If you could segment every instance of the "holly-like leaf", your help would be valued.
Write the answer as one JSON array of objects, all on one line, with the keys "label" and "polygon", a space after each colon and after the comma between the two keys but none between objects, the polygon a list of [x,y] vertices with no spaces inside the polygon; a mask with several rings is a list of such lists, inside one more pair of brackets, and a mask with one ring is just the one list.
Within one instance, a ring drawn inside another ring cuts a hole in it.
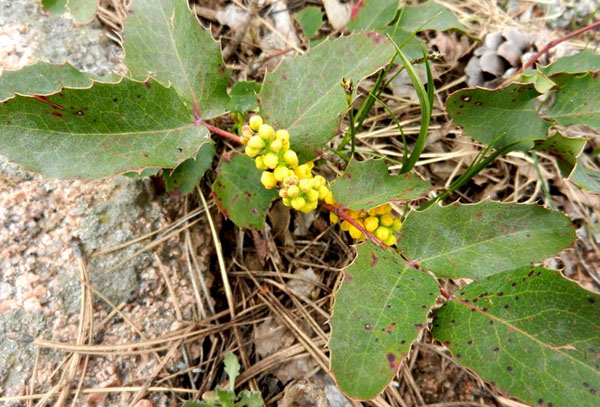
[{"label": "holly-like leaf", "polygon": [[177,190],[184,195],[191,193],[202,178],[211,165],[216,153],[215,147],[213,143],[205,143],[198,152],[195,158],[188,159],[181,164],[170,173],[164,171],[163,176],[167,191],[172,191]]},{"label": "holly-like leaf", "polygon": [[193,125],[193,119],[173,88],[165,88],[153,81],[142,83],[126,80],[114,85],[96,84],[89,89],[66,89],[51,96],[35,98],[18,96],[0,105],[0,152],[29,170],[40,172],[45,177],[94,179],[149,167],[171,168],[195,155],[201,145],[206,141],[209,134],[206,128]]},{"label": "holly-like leaf", "polygon": [[600,131],[600,77],[591,72],[583,75],[560,74],[552,76],[552,80],[558,85],[555,101],[550,108],[544,112],[544,115],[554,120],[564,126],[583,124]]},{"label": "holly-like leaf", "polygon": [[492,382],[498,388],[532,405],[557,407],[588,406],[598,405],[600,393],[600,295],[585,290],[576,284],[563,278],[557,271],[534,267],[527,267],[516,270],[505,272],[466,286],[457,296],[452,298],[438,311],[433,323],[433,335],[448,347],[457,361],[477,372],[484,380]]},{"label": "holly-like leaf", "polygon": [[41,2],[43,9],[53,15],[59,15],[65,13],[66,11],[67,0],[41,0]]},{"label": "holly-like leaf", "polygon": [[98,5],[99,0],[68,0],[67,7],[70,13],[73,17],[76,22],[82,24],[90,22],[95,15]]},{"label": "holly-like leaf", "polygon": [[434,277],[406,266],[398,254],[378,247],[368,241],[359,246],[357,259],[345,272],[345,279],[337,294],[332,319],[332,332],[330,340],[331,360],[331,368],[342,391],[350,397],[358,399],[367,399],[376,397],[396,374],[404,357],[421,329],[425,328],[428,312],[438,296],[438,287]]},{"label": "holly-like leaf", "polygon": [[35,64],[26,66],[20,70],[16,71],[4,71],[0,78],[0,102],[10,99],[16,95],[27,96],[39,95],[46,96],[57,92],[64,88],[85,89],[91,87],[94,82],[115,83],[121,79],[115,75],[110,75],[106,77],[101,77],[81,72],[76,69],[68,63],[61,65],[55,65],[44,62],[39,62]]},{"label": "holly-like leaf", "polygon": [[[534,84],[514,84],[502,89],[466,89],[455,92],[448,97],[446,104],[447,111],[455,122],[463,127],[464,134],[486,144],[492,144],[499,136],[504,135],[493,147],[500,148],[524,139],[546,139],[549,124],[536,114],[535,98],[539,96]],[[533,147],[533,141],[525,141],[518,144],[517,148],[525,150]]]},{"label": "holly-like leaf", "polygon": [[429,183],[412,174],[406,174],[394,176],[389,175],[387,167],[384,160],[371,160],[359,162],[354,160],[348,165],[346,173],[332,185],[332,193],[337,201],[354,210],[367,210],[391,201],[407,201],[420,198],[433,188]]},{"label": "holly-like leaf", "polygon": [[575,167],[578,158],[584,148],[586,143],[586,139],[566,137],[558,133],[556,133],[536,146],[536,150],[546,151],[556,158],[559,169],[563,178],[569,178]]},{"label": "holly-like leaf", "polygon": [[143,81],[150,76],[166,86],[172,85],[190,109],[197,103],[200,116],[205,119],[219,116],[226,111],[229,100],[227,89],[230,73],[226,68],[222,57],[219,44],[212,39],[211,34],[200,26],[195,16],[190,10],[185,0],[134,0],[130,7],[123,34],[124,39],[125,61],[133,79]]},{"label": "holly-like leaf", "polygon": [[314,6],[308,6],[303,9],[294,15],[295,18],[301,26],[307,40],[313,37],[319,30],[323,23],[323,14],[320,7]]},{"label": "holly-like leaf", "polygon": [[453,204],[444,207],[434,206],[425,211],[411,213],[404,223],[398,245],[408,259],[433,272],[442,277],[453,278],[465,277],[475,279],[491,275],[543,260],[570,246],[575,238],[575,231],[569,219],[563,214],[545,209],[542,206],[485,201],[474,205]]},{"label": "holly-like leaf", "polygon": [[588,165],[588,161],[591,161],[591,159],[585,155],[580,157],[576,166],[572,174],[572,181],[580,187],[594,193],[600,194],[600,171],[592,168]]},{"label": "holly-like leaf", "polygon": [[590,50],[584,50],[574,55],[561,58],[548,66],[539,68],[539,70],[548,76],[560,73],[580,73],[597,71],[600,66],[600,55]]},{"label": "holly-like leaf", "polygon": [[467,32],[467,28],[463,25],[453,13],[437,2],[431,0],[421,5],[413,7],[405,7],[405,8],[398,26],[409,32],[431,30],[444,31],[454,29],[463,32]]},{"label": "holly-like leaf", "polygon": [[246,112],[254,109],[258,107],[256,95],[260,90],[261,88],[260,84],[250,81],[238,81],[233,86],[231,93],[231,98],[229,103],[228,110],[235,112]]},{"label": "holly-like leaf", "polygon": [[245,155],[237,154],[231,158],[221,163],[217,170],[218,175],[213,186],[213,191],[217,205],[222,213],[240,227],[259,229],[263,229],[267,211],[273,199],[277,198],[277,193],[274,189],[266,190],[260,181],[261,171],[256,168],[253,160]]},{"label": "holly-like leaf", "polygon": [[277,70],[267,75],[259,95],[259,100],[265,121],[277,128],[286,128],[290,131],[292,148],[300,155],[301,162],[308,161],[321,153],[326,143],[338,133],[341,117],[348,108],[345,93],[339,82],[344,78],[357,82],[362,78],[371,74],[389,62],[394,53],[394,48],[382,35],[373,33],[364,33],[325,41],[305,54],[290,61],[283,62]]},{"label": "holly-like leaf", "polygon": [[351,10],[351,16],[347,26],[349,30],[355,32],[372,30],[384,27],[394,18],[396,10],[398,9],[398,0],[360,0]]}]

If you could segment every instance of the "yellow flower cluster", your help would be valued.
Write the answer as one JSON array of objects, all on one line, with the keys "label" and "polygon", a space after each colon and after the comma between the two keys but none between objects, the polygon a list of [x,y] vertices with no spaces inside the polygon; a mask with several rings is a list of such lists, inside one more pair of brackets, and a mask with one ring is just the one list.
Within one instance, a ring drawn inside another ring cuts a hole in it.
[{"label": "yellow flower cluster", "polygon": [[[391,211],[392,209],[390,204],[385,204],[366,211],[356,211],[349,209],[344,210],[353,220],[367,231],[371,233],[381,241],[388,246],[393,246],[397,241],[395,233],[401,228],[402,224],[400,220],[392,216]],[[342,220],[341,229],[349,232],[352,238],[360,240],[365,240],[365,235],[363,232],[346,220]],[[330,216],[331,223],[337,223],[340,218],[332,212]]]},{"label": "yellow flower cluster", "polygon": [[334,202],[326,181],[321,175],[313,176],[312,169],[315,164],[311,162],[300,165],[297,154],[290,147],[290,136],[287,130],[282,129],[275,131],[272,126],[263,123],[263,119],[259,116],[252,116],[249,121],[249,125],[241,127],[241,141],[245,146],[245,154],[255,159],[255,164],[258,169],[263,171],[261,177],[261,182],[265,188],[272,189],[279,185],[279,195],[282,199],[283,204],[294,209],[307,213],[317,208],[319,199],[328,202]]}]

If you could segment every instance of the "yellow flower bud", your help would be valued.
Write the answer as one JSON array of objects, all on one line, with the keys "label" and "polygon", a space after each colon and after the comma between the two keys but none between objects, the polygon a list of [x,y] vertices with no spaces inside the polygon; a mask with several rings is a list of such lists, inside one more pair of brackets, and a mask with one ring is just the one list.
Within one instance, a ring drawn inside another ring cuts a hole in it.
[{"label": "yellow flower bud", "polygon": [[258,133],[261,138],[265,140],[272,140],[274,136],[274,130],[270,125],[266,124],[261,124],[258,130]]},{"label": "yellow flower bud", "polygon": [[311,170],[314,168],[314,161],[310,161],[304,164],[305,165]]},{"label": "yellow flower bud", "polygon": [[299,195],[300,191],[297,185],[292,185],[287,188],[287,195],[292,198],[296,197]]},{"label": "yellow flower bud", "polygon": [[310,203],[318,201],[319,197],[319,193],[317,190],[313,189],[312,189],[307,192],[307,198]]},{"label": "yellow flower bud", "polygon": [[250,116],[249,122],[250,128],[255,131],[258,131],[260,127],[263,123],[263,120],[261,116],[255,115],[251,117]]},{"label": "yellow flower bud", "polygon": [[375,208],[370,209],[367,211],[368,215],[373,216],[375,216],[379,214],[379,207],[375,207]]},{"label": "yellow flower bud", "polygon": [[300,179],[298,185],[301,191],[305,193],[307,193],[311,190],[312,190],[314,183],[312,178],[303,178],[305,179]]},{"label": "yellow flower bud", "polygon": [[331,205],[335,205],[336,203],[335,199],[334,199],[333,195],[329,190],[329,192],[325,197],[323,200],[328,204]]},{"label": "yellow flower bud", "polygon": [[294,209],[299,210],[306,204],[305,199],[301,197],[297,196],[291,200],[291,204]]},{"label": "yellow flower bud", "polygon": [[381,226],[375,230],[375,235],[379,240],[383,241],[387,240],[390,235],[390,231],[387,227]]},{"label": "yellow flower bud", "polygon": [[298,178],[293,173],[290,177],[290,175],[288,171],[288,176],[283,182],[283,184],[287,186],[292,185],[297,185],[298,183]]},{"label": "yellow flower bud", "polygon": [[282,146],[282,145],[281,141],[277,140],[273,140],[270,145],[269,148],[274,152],[278,152],[281,150]]},{"label": "yellow flower bud", "polygon": [[284,161],[289,165],[293,167],[297,166],[298,164],[298,158],[296,153],[292,150],[289,150],[285,152],[284,157]]},{"label": "yellow flower bud", "polygon": [[254,135],[249,140],[247,144],[250,147],[259,150],[263,149],[265,144],[264,143],[262,139],[258,136]]},{"label": "yellow flower bud", "polygon": [[245,154],[251,158],[253,158],[257,156],[259,152],[260,151],[249,146],[246,146],[245,149]]},{"label": "yellow flower bud", "polygon": [[347,209],[346,212],[351,218],[356,219],[360,216],[360,212],[351,209]]},{"label": "yellow flower bud", "polygon": [[314,183],[315,181],[314,187],[318,189],[322,186],[325,186],[327,183],[324,177],[320,176],[321,175],[316,175],[314,178]]},{"label": "yellow flower bud", "polygon": [[266,154],[263,158],[264,163],[267,167],[271,169],[275,169],[278,165],[279,160],[277,155],[276,154],[271,152],[271,153]]},{"label": "yellow flower bud", "polygon": [[392,246],[396,244],[397,240],[397,238],[393,235],[395,234],[390,234],[390,236],[383,242],[388,246]]},{"label": "yellow flower bud", "polygon": [[395,232],[396,231],[400,230],[402,226],[402,222],[399,219],[395,218],[393,222],[392,228]]},{"label": "yellow flower bud", "polygon": [[283,198],[282,197],[282,202],[285,206],[290,207],[291,205],[291,198],[287,197]]},{"label": "yellow flower bud", "polygon": [[[325,186],[321,186],[318,190],[319,192],[319,199],[324,200],[331,194],[330,190]],[[325,201],[328,203],[330,202]]]},{"label": "yellow flower bud", "polygon": [[290,136],[288,131],[284,129],[279,129],[281,130],[277,130],[277,131],[275,134],[276,139],[282,142],[283,143],[287,142],[289,143]]},{"label": "yellow flower bud", "polygon": [[283,140],[282,143],[284,151],[286,151],[290,149],[290,144],[289,140]]},{"label": "yellow flower bud", "polygon": [[299,210],[304,213],[308,213],[315,209],[314,208],[310,202],[308,202]]},{"label": "yellow flower bud", "polygon": [[277,181],[282,182],[287,178],[288,170],[286,167],[281,166],[277,166],[274,171],[274,175],[277,180]]},{"label": "yellow flower bud", "polygon": [[335,213],[331,212],[330,212],[329,216],[330,222],[334,224],[338,222],[339,218]]},{"label": "yellow flower bud", "polygon": [[382,215],[380,218],[380,222],[383,226],[390,227],[392,226],[394,221],[394,217],[390,214],[389,213]]},{"label": "yellow flower bud", "polygon": [[349,232],[350,236],[354,239],[360,239],[363,234],[361,231],[354,226],[352,225],[350,225]]},{"label": "yellow flower bud", "polygon": [[376,217],[371,216],[366,218],[364,222],[365,228],[368,232],[372,232],[376,230],[379,224],[379,221],[377,217]]},{"label": "yellow flower bud", "polygon": [[300,178],[311,178],[312,175],[309,167],[305,164],[298,166],[295,170],[296,175]]},{"label": "yellow flower bud", "polygon": [[277,182],[272,172],[267,171],[263,171],[261,177],[261,182],[266,189],[271,189],[276,186]]},{"label": "yellow flower bud", "polygon": [[380,207],[382,212],[382,214],[390,213],[392,210],[392,208],[390,204],[385,204]]},{"label": "yellow flower bud", "polygon": [[257,156],[255,159],[255,164],[256,168],[260,170],[264,170],[267,169],[266,164],[265,166],[264,161],[262,156]]},{"label": "yellow flower bud", "polygon": [[346,231],[348,231],[352,225],[347,221],[345,220],[343,220],[340,226],[341,230]]}]

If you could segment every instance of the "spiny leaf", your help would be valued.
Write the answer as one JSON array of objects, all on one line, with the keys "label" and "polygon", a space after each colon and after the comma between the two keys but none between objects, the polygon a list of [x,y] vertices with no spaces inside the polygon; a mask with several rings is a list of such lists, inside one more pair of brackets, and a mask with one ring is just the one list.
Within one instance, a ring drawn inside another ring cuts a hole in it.
[{"label": "spiny leaf", "polygon": [[367,210],[391,201],[405,201],[417,199],[425,194],[432,188],[430,184],[414,175],[408,174],[393,176],[389,175],[387,167],[384,160],[371,160],[359,162],[353,159],[348,166],[344,175],[333,184],[332,191],[335,199],[351,209],[358,210]]},{"label": "spiny leaf", "polygon": [[184,0],[134,0],[130,8],[123,34],[124,40],[125,62],[131,73],[133,79],[143,81],[150,76],[166,86],[171,84],[190,109],[197,103],[200,115],[205,119],[219,116],[225,112],[229,101],[227,90],[230,75],[225,66],[218,43],[213,40],[210,33],[202,28]]},{"label": "spiny leaf", "polygon": [[561,58],[548,66],[539,68],[539,70],[548,76],[560,73],[580,73],[596,71],[600,68],[600,55],[590,50],[584,50],[574,55]]},{"label": "spiny leaf", "polygon": [[537,205],[511,204],[487,201],[471,205],[454,204],[443,207],[435,205],[428,210],[409,214],[404,224],[398,245],[407,258],[443,277],[454,278],[464,277],[476,279],[544,260],[571,245],[575,238],[575,232],[569,219],[561,213],[551,211]]},{"label": "spiny leaf", "polygon": [[12,98],[17,94],[23,96],[30,96],[37,95],[46,96],[57,92],[64,88],[85,89],[91,87],[94,82],[113,83],[119,82],[120,78],[115,75],[110,75],[106,77],[99,77],[79,71],[69,64],[55,65],[44,62],[38,62],[35,64],[26,66],[20,70],[16,71],[4,71],[0,78],[0,102]]},{"label": "spiny leaf", "polygon": [[[504,135],[494,147],[499,148],[503,147],[523,139],[546,139],[549,124],[537,115],[535,109],[535,98],[539,96],[533,84],[523,84],[515,83],[505,88],[492,90],[484,89],[464,89],[451,94],[447,100],[446,107],[453,120],[464,128],[465,135],[487,144],[494,142],[499,136]],[[527,149],[533,146],[533,141],[527,141],[519,144],[519,149]]]},{"label": "spiny leaf", "polygon": [[344,393],[352,398],[365,399],[373,398],[381,392],[398,371],[400,364],[419,332],[426,324],[428,312],[438,296],[438,287],[434,277],[406,266],[400,256],[390,251],[382,249],[367,241],[358,247],[358,255],[355,261],[345,272],[345,279],[337,294],[332,319],[332,332],[330,340],[331,358],[331,367],[337,382]]},{"label": "spiny leaf", "polygon": [[191,193],[202,178],[207,170],[211,167],[212,162],[216,154],[214,143],[206,142],[199,150],[195,158],[191,158],[185,161],[176,168],[169,174],[166,170],[163,174],[164,181],[168,192],[177,190],[184,195]]},{"label": "spiny leaf", "polygon": [[76,22],[81,24],[89,22],[95,16],[98,5],[99,0],[68,0],[67,7],[70,13],[73,17]]},{"label": "spiny leaf", "polygon": [[153,81],[145,83],[123,80],[118,85],[96,84],[89,89],[66,89],[51,96],[36,98],[18,96],[0,105],[0,151],[11,160],[23,165],[26,169],[39,172],[46,177],[94,179],[149,167],[171,168],[195,155],[199,147],[206,141],[209,134],[206,128],[194,126],[192,116],[172,88],[165,88]]},{"label": "spiny leaf", "polygon": [[565,137],[559,133],[557,133],[537,145],[535,150],[547,151],[554,157],[555,157],[562,176],[565,178],[569,178],[575,167],[578,158],[586,144],[586,139]]},{"label": "spiny leaf", "polygon": [[356,83],[362,78],[374,72],[388,62],[394,54],[394,50],[390,43],[379,34],[366,33],[348,36],[326,41],[303,55],[282,63],[277,70],[267,75],[259,95],[259,100],[265,121],[279,128],[287,128],[291,135],[292,148],[299,153],[301,161],[305,162],[322,153],[325,144],[338,133],[340,120],[347,107],[345,93],[340,83],[343,77]]},{"label": "spiny leaf", "polygon": [[323,23],[323,14],[320,7],[314,6],[308,6],[303,9],[294,15],[295,18],[301,26],[307,40],[313,37],[319,30]]},{"label": "spiny leaf", "polygon": [[446,31],[452,29],[464,32],[467,32],[467,28],[463,25],[453,13],[438,3],[431,0],[421,5],[413,7],[405,7],[399,26],[403,29],[409,32],[428,30]]},{"label": "spiny leaf", "polygon": [[251,227],[257,229],[262,229],[266,218],[266,214],[272,200],[276,198],[277,194],[275,190],[266,190],[260,182],[261,172],[256,168],[253,160],[245,155],[236,153],[232,158],[221,163],[217,170],[218,175],[213,186],[213,191],[217,205],[222,213],[240,227]]},{"label": "spiny leaf", "polygon": [[228,110],[235,112],[246,112],[254,109],[258,107],[258,104],[256,98],[256,94],[260,91],[261,87],[258,83],[250,81],[238,81],[233,86],[231,93],[231,98],[229,103]]},{"label": "spiny leaf", "polygon": [[556,97],[555,101],[549,109],[544,112],[545,116],[556,121],[563,126],[583,124],[600,131],[600,76],[593,73],[588,73],[581,75],[560,74],[555,75],[551,78],[558,86]]},{"label": "spiny leaf", "polygon": [[600,295],[585,290],[576,284],[563,278],[557,271],[534,267],[527,267],[516,270],[505,272],[466,286],[457,296],[451,299],[438,311],[433,323],[433,335],[448,347],[457,361],[479,373],[484,380],[492,382],[497,388],[521,399],[529,404],[540,406],[564,407],[597,405],[600,394]]},{"label": "spiny leaf", "polygon": [[360,0],[351,10],[351,16],[347,26],[349,30],[355,32],[372,30],[384,27],[394,18],[396,10],[398,9],[398,0]]},{"label": "spiny leaf", "polygon": [[581,156],[572,174],[572,181],[582,188],[595,193],[600,194],[600,171],[594,169],[589,166],[587,162],[591,159],[586,156]]}]

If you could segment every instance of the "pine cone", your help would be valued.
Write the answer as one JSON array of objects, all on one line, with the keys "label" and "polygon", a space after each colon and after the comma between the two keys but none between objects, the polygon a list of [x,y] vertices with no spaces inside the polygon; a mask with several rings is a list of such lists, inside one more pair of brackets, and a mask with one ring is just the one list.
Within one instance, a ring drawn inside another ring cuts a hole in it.
[{"label": "pine cone", "polygon": [[485,38],[483,45],[475,50],[465,69],[467,77],[467,83],[469,87],[474,87],[478,86],[488,88],[494,88],[500,85],[504,80],[509,78],[515,74],[519,68],[531,58],[537,51],[533,38],[529,33],[524,33],[513,27],[508,27],[502,33],[496,32],[488,34]]}]

